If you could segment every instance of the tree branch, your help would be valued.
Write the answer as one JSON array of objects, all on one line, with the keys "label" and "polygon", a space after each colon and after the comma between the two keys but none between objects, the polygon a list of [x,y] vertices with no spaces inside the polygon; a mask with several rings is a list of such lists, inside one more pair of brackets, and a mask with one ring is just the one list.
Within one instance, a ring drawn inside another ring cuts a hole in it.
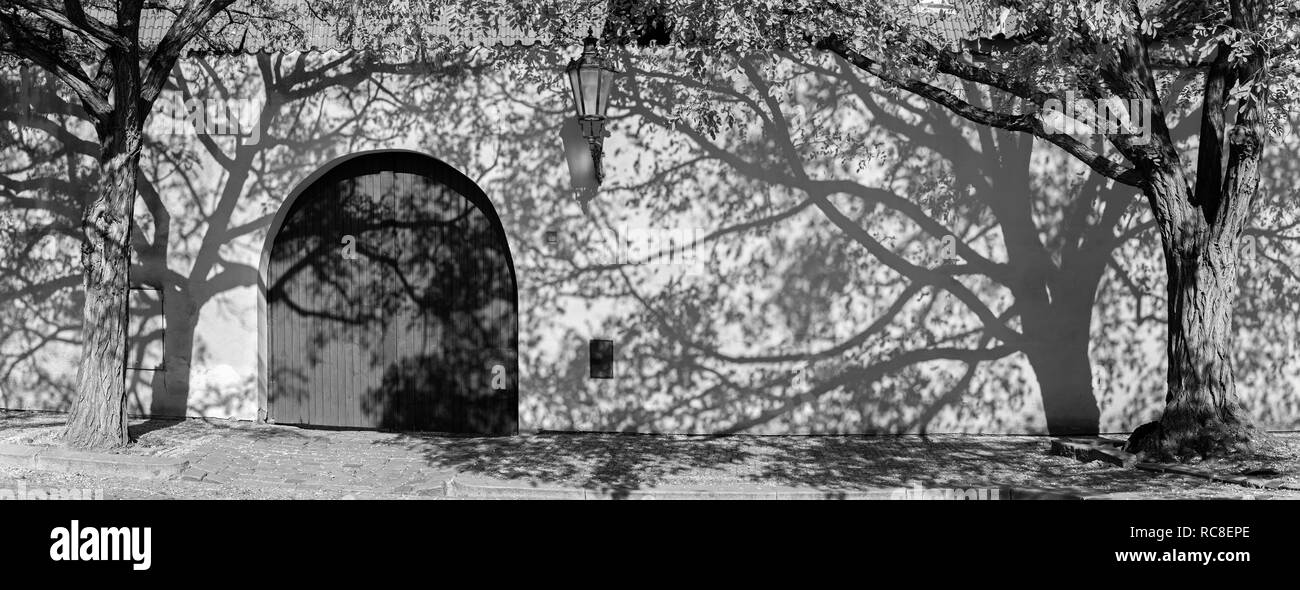
[{"label": "tree branch", "polygon": [[[835,53],[859,68],[893,85],[939,104],[958,115],[979,124],[1007,130],[1028,133],[1054,144],[1081,161],[1097,172],[1124,184],[1140,188],[1144,178],[1137,170],[1117,163],[1083,143],[1066,134],[1051,133],[1044,126],[1038,113],[1011,114],[1001,113],[977,107],[948,91],[918,80],[900,77],[888,71],[883,64],[850,49],[838,40],[830,39],[822,42],[818,45]],[[1015,87],[1003,79],[1000,83]]]},{"label": "tree branch", "polygon": [[237,0],[196,0],[187,0],[186,6],[180,10],[178,15],[148,60],[144,74],[140,100],[146,105],[151,105],[160,93],[185,46],[200,33],[209,21],[222,10],[234,3]]},{"label": "tree branch", "polygon": [[81,0],[64,0],[61,7],[50,0],[10,0],[15,4],[68,31],[98,42],[99,49],[113,47],[119,50],[126,50],[132,42],[103,22],[86,15]]},{"label": "tree branch", "polygon": [[18,57],[30,60],[55,76],[75,92],[88,112],[98,121],[105,121],[112,114],[112,108],[106,96],[102,94],[77,64],[78,60],[50,40],[32,34],[29,25],[22,23],[15,13],[0,11],[0,29],[5,33],[0,39],[0,52],[9,53]]}]

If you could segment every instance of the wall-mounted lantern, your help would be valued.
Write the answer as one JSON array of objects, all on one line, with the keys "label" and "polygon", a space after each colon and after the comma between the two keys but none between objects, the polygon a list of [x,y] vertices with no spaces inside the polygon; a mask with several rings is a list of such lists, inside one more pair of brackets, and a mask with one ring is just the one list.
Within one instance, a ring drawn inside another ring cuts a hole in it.
[{"label": "wall-mounted lantern", "polygon": [[589,34],[584,40],[584,48],[581,56],[570,61],[565,71],[569,79],[573,94],[578,120],[583,137],[587,140],[595,169],[597,183],[603,181],[602,155],[603,151],[603,138],[609,136],[604,127],[610,94],[616,72],[610,60],[601,54],[597,46],[598,40],[589,30]]}]

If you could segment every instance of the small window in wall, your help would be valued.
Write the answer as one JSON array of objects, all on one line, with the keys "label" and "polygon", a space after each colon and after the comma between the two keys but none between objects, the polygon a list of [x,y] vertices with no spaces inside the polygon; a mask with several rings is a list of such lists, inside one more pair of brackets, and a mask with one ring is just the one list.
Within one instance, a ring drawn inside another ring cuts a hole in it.
[{"label": "small window in wall", "polygon": [[163,292],[155,287],[149,286],[133,286],[128,292],[127,368],[138,370],[159,370],[163,369],[165,320],[163,309]]},{"label": "small window in wall", "polygon": [[590,341],[590,378],[595,379],[613,379],[613,367],[614,349],[612,340],[594,339]]}]

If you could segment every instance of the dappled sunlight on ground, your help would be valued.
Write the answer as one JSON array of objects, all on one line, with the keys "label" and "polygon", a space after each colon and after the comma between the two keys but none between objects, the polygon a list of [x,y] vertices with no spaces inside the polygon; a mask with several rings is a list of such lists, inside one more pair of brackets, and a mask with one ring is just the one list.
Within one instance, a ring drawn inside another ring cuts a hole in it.
[{"label": "dappled sunlight on ground", "polygon": [[[576,433],[548,433],[509,437],[482,437],[361,430],[328,430],[221,420],[154,420],[131,421],[132,444],[125,453],[187,458],[198,472],[202,486],[190,488],[178,482],[149,484],[167,487],[170,497],[207,497],[216,483],[233,495],[239,490],[269,488],[268,497],[338,497],[356,493],[371,497],[436,496],[443,482],[454,476],[513,486],[584,488],[614,495],[653,488],[858,490],[866,491],[908,488],[1017,488],[1060,491],[1087,496],[1178,498],[1300,497],[1298,493],[1255,489],[1174,474],[1159,474],[1048,455],[1049,438],[1025,436],[940,435],[926,436],[700,436]],[[62,414],[0,411],[0,442],[37,444],[62,428]],[[1278,435],[1280,453],[1266,460],[1202,465],[1216,470],[1271,469],[1285,475],[1300,473],[1300,435]]]}]

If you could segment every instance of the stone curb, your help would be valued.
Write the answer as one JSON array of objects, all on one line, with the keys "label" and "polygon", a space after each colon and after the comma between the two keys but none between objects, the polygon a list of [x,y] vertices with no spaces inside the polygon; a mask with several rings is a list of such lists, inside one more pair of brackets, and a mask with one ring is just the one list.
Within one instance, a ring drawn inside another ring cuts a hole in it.
[{"label": "stone curb", "polygon": [[1300,491],[1300,484],[1286,483],[1280,478],[1271,479],[1241,475],[1224,475],[1186,465],[1171,463],[1139,463],[1134,466],[1141,470],[1157,473],[1169,473],[1200,478],[1213,482],[1220,482],[1261,489]]},{"label": "stone curb", "polygon": [[1050,454],[1074,458],[1084,462],[1099,460],[1121,467],[1130,467],[1154,473],[1168,473],[1200,478],[1213,482],[1221,482],[1262,489],[1300,491],[1300,484],[1285,483],[1280,479],[1270,479],[1240,475],[1225,475],[1183,464],[1171,463],[1138,462],[1136,455],[1122,451],[1122,441],[1100,437],[1052,439]]},{"label": "stone curb", "polygon": [[[454,478],[444,483],[445,497],[470,499],[605,500],[886,500],[895,499],[896,491],[892,489],[870,490],[798,490],[794,489],[714,490],[686,489],[654,489],[617,491],[555,486],[545,487],[476,483]],[[1059,491],[1003,487],[998,489],[1000,500],[1083,500],[1085,496]]]},{"label": "stone curb", "polygon": [[1137,456],[1122,450],[1123,441],[1101,437],[1077,437],[1073,438],[1051,439],[1050,454],[1077,459],[1082,462],[1101,461],[1121,467],[1134,467],[1137,463]]},{"label": "stone curb", "polygon": [[8,465],[29,468],[35,468],[36,463],[35,458],[41,448],[32,446],[13,444],[0,444],[0,465]]},{"label": "stone curb", "polygon": [[168,479],[180,475],[190,464],[185,459],[79,451],[58,447],[45,447],[9,444],[0,444],[0,464],[48,471],[74,473],[86,475],[131,477],[143,479]]}]

